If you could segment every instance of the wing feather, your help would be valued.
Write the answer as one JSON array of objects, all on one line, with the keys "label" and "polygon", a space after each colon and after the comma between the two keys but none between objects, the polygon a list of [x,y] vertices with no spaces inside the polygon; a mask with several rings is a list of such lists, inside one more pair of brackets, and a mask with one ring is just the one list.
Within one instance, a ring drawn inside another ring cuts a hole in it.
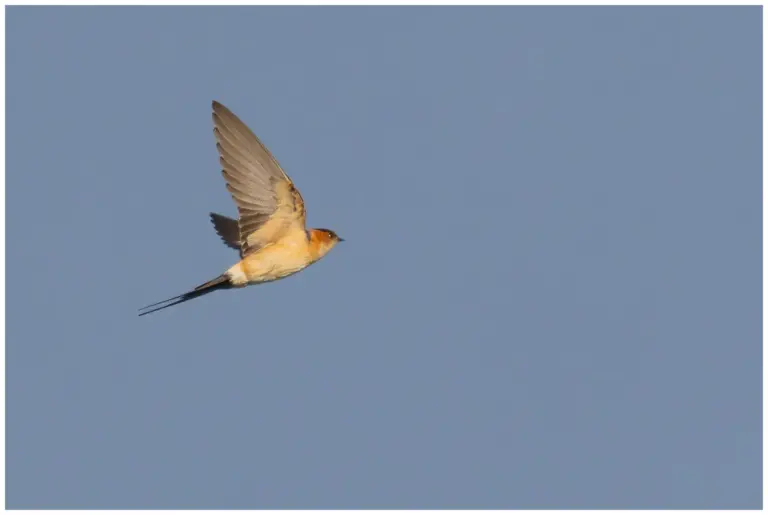
[{"label": "wing feather", "polygon": [[229,247],[240,251],[239,228],[237,220],[232,219],[216,213],[210,213],[211,222],[212,222],[217,233],[225,244]]},{"label": "wing feather", "polygon": [[289,230],[298,226],[304,231],[305,217],[304,203],[300,194],[272,154],[246,125],[226,107],[217,102],[213,102],[213,115],[214,131],[223,175],[230,193],[238,209],[239,243],[242,257],[275,241]]}]

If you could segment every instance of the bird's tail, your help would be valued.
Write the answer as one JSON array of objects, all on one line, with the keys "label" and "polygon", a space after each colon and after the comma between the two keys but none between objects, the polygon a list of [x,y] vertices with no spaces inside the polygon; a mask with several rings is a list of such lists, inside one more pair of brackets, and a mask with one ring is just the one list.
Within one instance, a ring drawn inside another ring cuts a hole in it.
[{"label": "bird's tail", "polygon": [[233,287],[227,274],[223,274],[218,277],[199,286],[188,292],[178,296],[146,306],[140,309],[139,317],[141,316],[182,303],[221,289],[228,289]]}]

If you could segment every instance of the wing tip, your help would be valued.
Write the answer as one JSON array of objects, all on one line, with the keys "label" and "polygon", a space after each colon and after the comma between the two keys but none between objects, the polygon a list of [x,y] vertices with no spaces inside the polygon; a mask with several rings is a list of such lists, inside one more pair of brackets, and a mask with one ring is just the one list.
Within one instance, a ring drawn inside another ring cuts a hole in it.
[{"label": "wing tip", "polygon": [[223,104],[215,100],[213,100],[211,104],[214,117],[219,117],[223,115],[227,115],[232,114],[231,110],[230,110]]},{"label": "wing tip", "polygon": [[210,219],[214,224],[218,221],[236,221],[228,217],[214,212],[209,212]]}]

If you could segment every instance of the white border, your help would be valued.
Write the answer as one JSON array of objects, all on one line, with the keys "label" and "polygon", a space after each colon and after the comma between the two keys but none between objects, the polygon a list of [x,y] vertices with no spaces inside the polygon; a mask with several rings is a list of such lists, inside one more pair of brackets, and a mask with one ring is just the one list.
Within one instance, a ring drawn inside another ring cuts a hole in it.
[{"label": "white border", "polygon": [[5,343],[6,327],[5,320],[6,308],[5,304],[6,280],[5,245],[6,241],[5,232],[6,225],[5,220],[6,208],[5,201],[6,197],[5,192],[5,160],[5,102],[6,98],[5,87],[5,8],[0,15],[0,22],[3,34],[0,43],[0,58],[2,62],[2,81],[0,81],[0,111],[3,117],[2,132],[0,139],[0,156],[2,160],[2,180],[0,184],[0,195],[3,205],[0,214],[0,282],[2,286],[3,294],[0,300],[0,324],[2,344],[2,355],[0,355],[0,363],[2,363],[2,382],[0,382],[0,415],[2,423],[0,427],[0,455],[3,465],[0,471],[0,499],[5,509],[5,441],[5,412],[5,387],[6,383],[5,364],[6,347]]},{"label": "white border", "polygon": [[315,5],[360,6],[382,5],[405,6],[490,6],[513,5],[538,6],[713,6],[764,5],[764,1],[752,0],[733,2],[728,2],[709,0],[698,1],[690,0],[667,1],[661,0],[648,0],[633,2],[620,2],[605,0],[594,0],[587,2],[580,2],[576,0],[561,0],[557,2],[549,2],[541,0],[520,1],[498,0],[482,0],[477,2],[454,0],[423,0],[407,2],[392,0],[361,1],[349,0],[335,0],[331,1],[313,0],[294,1],[290,0],[277,0],[256,2],[244,0],[228,0],[215,5],[208,1],[198,0],[186,1],[176,0],[156,1],[152,2],[136,0],[131,0],[116,2],[102,2],[94,0],[67,2],[60,0],[27,0],[21,1],[5,2],[5,5],[63,5],[67,6],[110,5],[187,6],[234,6],[267,5],[273,6],[296,5],[302,6]]},{"label": "white border", "polygon": [[[654,5],[727,6],[739,5],[764,6],[764,1],[725,2],[680,0],[674,2],[664,1],[638,1],[632,2],[592,1],[587,3],[565,0],[550,2],[538,0],[518,1],[485,0],[476,3],[456,0],[406,2],[390,0],[365,1],[337,0],[330,2],[307,0],[300,1],[278,0],[257,2],[241,0],[229,0],[225,3],[215,4],[199,0],[195,1],[168,0],[160,2],[153,2],[132,0],[117,2],[81,1],[72,3],[59,0],[29,0],[23,1],[4,2],[4,6],[27,5],[193,5],[197,6],[214,5],[433,5],[528,5],[571,6],[589,5],[600,6]],[[0,357],[3,373],[3,380],[0,384],[0,416],[2,420],[0,427],[0,457],[5,465],[5,294],[0,298],[0,324],[3,353]],[[6,275],[5,254],[5,123],[3,123],[0,141],[0,155],[2,159],[2,181],[0,185],[0,196],[3,200],[3,208],[0,212],[0,279],[5,293],[5,280]],[[763,200],[768,196],[768,183],[766,179],[766,146],[765,113],[766,55],[768,47],[763,34]],[[768,224],[768,212],[763,207],[763,321],[768,313],[768,305],[766,301],[768,240],[765,235]],[[2,79],[0,109],[5,121],[5,8],[0,16],[3,34],[0,43],[0,59],[2,63]],[[374,510],[248,510],[280,515],[286,511],[308,514],[341,512],[347,514],[374,512]],[[768,361],[763,345],[763,433],[768,421],[765,408],[766,386],[764,375]],[[765,465],[768,452],[763,444],[763,507],[766,506],[768,483],[765,472]],[[429,510],[447,513],[458,511],[485,513],[510,513],[514,510]],[[170,510],[120,510],[120,513],[154,514],[165,515]],[[0,470],[0,500],[5,508],[5,466]],[[106,513],[118,510],[57,510],[58,513]],[[375,510],[376,515],[414,513],[420,510]],[[560,512],[563,510],[522,510],[514,512],[540,515]],[[632,510],[632,514],[651,513],[680,513],[680,510]],[[194,510],[195,513],[216,513],[227,510]],[[601,510],[600,513],[617,513],[631,510]],[[765,33],[767,16],[764,7],[762,25]],[[763,322],[763,344],[768,334],[768,330]],[[29,514],[42,513],[44,510],[24,510]],[[708,510],[707,513],[727,512],[732,510]],[[684,510],[690,512],[700,510]]]},{"label": "white border", "polygon": [[763,241],[762,258],[763,262],[762,279],[762,301],[763,321],[762,356],[763,364],[762,369],[763,393],[762,397],[763,405],[763,419],[762,423],[763,437],[763,471],[762,475],[763,483],[763,495],[762,506],[764,511],[766,506],[768,483],[765,466],[768,455],[765,444],[766,424],[768,420],[766,413],[766,390],[765,373],[768,362],[766,358],[765,345],[767,333],[765,323],[768,312],[768,302],[766,302],[766,273],[768,269],[766,258],[768,248],[766,234],[766,229],[768,218],[764,200],[768,197],[768,184],[766,180],[766,143],[768,139],[766,135],[766,79],[768,75],[766,71],[766,53],[768,49],[765,36],[767,15],[765,6],[763,4],[762,15],[762,29],[763,33],[762,64],[763,69],[762,82],[762,130],[763,140],[762,159],[763,163],[762,174],[763,200],[762,235]]}]

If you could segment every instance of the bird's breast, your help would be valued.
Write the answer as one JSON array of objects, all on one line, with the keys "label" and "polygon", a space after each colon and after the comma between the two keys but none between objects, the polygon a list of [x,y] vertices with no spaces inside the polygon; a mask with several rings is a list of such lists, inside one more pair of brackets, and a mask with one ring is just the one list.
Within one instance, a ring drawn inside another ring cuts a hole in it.
[{"label": "bird's breast", "polygon": [[265,247],[245,257],[242,261],[230,269],[229,274],[235,283],[249,284],[258,283],[276,280],[297,272],[309,265],[312,261],[307,244],[291,240],[279,242]]}]

